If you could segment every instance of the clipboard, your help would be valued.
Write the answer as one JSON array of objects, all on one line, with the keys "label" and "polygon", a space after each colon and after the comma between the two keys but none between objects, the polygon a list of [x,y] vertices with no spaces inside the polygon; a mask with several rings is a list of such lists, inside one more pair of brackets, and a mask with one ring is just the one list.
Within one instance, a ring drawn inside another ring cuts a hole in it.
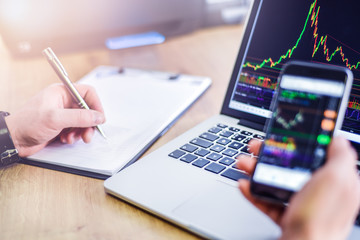
[{"label": "clipboard", "polygon": [[120,68],[112,66],[99,66],[77,82],[90,85],[95,88],[102,103],[107,121],[102,126],[107,135],[108,140],[103,139],[97,130],[90,144],[79,141],[71,145],[58,142],[53,142],[37,153],[27,158],[21,160],[22,163],[51,169],[86,176],[102,179],[106,179],[140,158],[143,153],[176,122],[176,120],[211,86],[211,79],[207,77],[177,74],[167,72],[151,71],[129,68]]}]

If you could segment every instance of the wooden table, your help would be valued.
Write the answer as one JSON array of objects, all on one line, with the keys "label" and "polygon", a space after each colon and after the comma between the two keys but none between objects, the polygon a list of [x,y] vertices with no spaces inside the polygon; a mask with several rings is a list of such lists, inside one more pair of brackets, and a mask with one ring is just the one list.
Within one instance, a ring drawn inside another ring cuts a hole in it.
[{"label": "wooden table", "polygon": [[[103,181],[96,179],[30,166],[19,164],[0,171],[0,239],[121,239],[198,239],[196,236],[109,195],[104,192]],[[98,65],[111,65],[168,71],[207,76],[212,77],[213,85],[180,119],[170,130],[146,152],[149,153],[210,116],[219,113],[241,40],[242,26],[227,26],[202,30],[186,35],[170,39],[163,44],[116,51],[110,51],[102,47],[74,53],[58,54],[73,81],[78,79]],[[32,96],[49,84],[59,82],[44,58],[40,56],[26,59],[13,59],[4,45],[0,40],[0,110],[14,112]]]}]

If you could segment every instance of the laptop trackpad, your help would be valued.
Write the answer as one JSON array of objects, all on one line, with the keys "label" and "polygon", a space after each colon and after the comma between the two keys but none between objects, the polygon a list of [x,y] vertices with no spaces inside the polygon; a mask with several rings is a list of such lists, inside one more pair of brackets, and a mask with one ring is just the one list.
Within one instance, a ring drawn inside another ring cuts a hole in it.
[{"label": "laptop trackpad", "polygon": [[241,194],[237,188],[219,181],[215,181],[209,188],[205,189],[188,200],[179,206],[174,211],[174,215],[181,218],[185,222],[189,223],[189,228],[196,229],[197,232],[210,232],[214,235],[209,237],[232,239],[277,239],[280,234],[279,228],[268,218],[247,201]]}]

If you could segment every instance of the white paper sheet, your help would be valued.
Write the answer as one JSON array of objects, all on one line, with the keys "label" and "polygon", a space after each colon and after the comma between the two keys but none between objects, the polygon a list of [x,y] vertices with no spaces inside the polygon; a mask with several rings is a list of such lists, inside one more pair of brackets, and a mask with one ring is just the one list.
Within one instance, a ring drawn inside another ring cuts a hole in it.
[{"label": "white paper sheet", "polygon": [[97,132],[89,145],[79,141],[71,145],[54,142],[29,158],[30,160],[108,175],[112,175],[121,169],[149,144],[153,140],[181,114],[210,86],[211,82],[210,78],[182,75],[173,81],[169,79],[170,73],[152,72],[133,69],[125,69],[123,73],[118,73],[118,67],[99,66],[78,82],[94,86],[102,102],[107,122],[102,126],[108,138],[107,141]]}]

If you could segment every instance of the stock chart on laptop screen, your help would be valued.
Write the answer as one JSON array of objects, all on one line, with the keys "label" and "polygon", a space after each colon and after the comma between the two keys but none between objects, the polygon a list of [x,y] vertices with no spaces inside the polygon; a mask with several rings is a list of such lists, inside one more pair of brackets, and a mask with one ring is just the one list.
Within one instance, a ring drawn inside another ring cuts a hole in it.
[{"label": "stock chart on laptop screen", "polygon": [[360,134],[360,43],[359,39],[360,31],[358,25],[360,18],[359,12],[360,8],[360,1],[314,0],[291,1],[285,0],[266,0],[261,3],[255,19],[247,48],[245,52],[237,82],[230,103],[231,108],[266,117],[270,117],[271,113],[269,109],[272,98],[278,84],[278,76],[284,64],[291,60],[302,60],[326,64],[331,64],[343,66],[349,68],[354,73],[354,80],[342,130],[351,133]]}]

